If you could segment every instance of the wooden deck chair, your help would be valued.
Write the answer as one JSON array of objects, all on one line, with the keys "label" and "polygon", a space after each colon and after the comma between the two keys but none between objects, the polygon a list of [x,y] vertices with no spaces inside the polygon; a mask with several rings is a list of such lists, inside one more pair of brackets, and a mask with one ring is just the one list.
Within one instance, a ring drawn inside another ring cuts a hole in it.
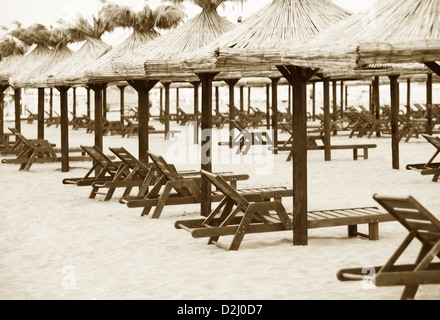
[{"label": "wooden deck chair", "polygon": [[[175,222],[176,229],[184,229],[190,232],[193,237],[209,237],[208,244],[215,244],[227,250],[238,250],[243,239],[246,234],[278,231],[285,230],[292,230],[293,227],[291,218],[288,215],[280,199],[286,196],[293,196],[293,191],[284,187],[237,190],[233,188],[219,175],[210,173],[202,170],[201,173],[206,176],[222,197],[220,204],[205,218],[179,221]],[[232,240],[229,246],[225,246],[218,241],[221,236],[233,236]],[[276,220],[271,216],[269,212],[276,212]],[[275,201],[269,201],[272,197]]]},{"label": "wooden deck chair", "polygon": [[29,170],[33,163],[38,162],[57,162],[58,158],[56,154],[52,144],[48,140],[42,139],[28,139],[21,134],[17,129],[13,128],[8,128],[15,136],[20,145],[20,150],[18,153],[16,158],[9,161],[1,161],[4,163],[15,163],[20,164],[19,170],[29,171]]},{"label": "wooden deck chair", "polygon": [[[159,218],[165,206],[170,205],[195,204],[200,203],[201,199],[200,190],[201,176],[199,172],[192,171],[178,172],[175,167],[171,165],[161,156],[148,151],[147,152],[160,174],[157,182],[145,196],[141,197],[130,197],[119,200],[124,203],[131,208],[142,207],[143,209],[141,216],[148,215],[152,208],[155,207],[152,218]],[[249,179],[249,175],[245,174],[221,173],[235,189],[237,181]],[[214,201],[220,201],[222,196],[213,194],[211,200]]]},{"label": "wooden deck chair", "polygon": [[103,153],[100,149],[95,146],[88,146],[80,145],[81,149],[92,159],[93,165],[83,177],[78,177],[66,178],[62,180],[62,184],[74,184],[78,186],[91,186],[94,182],[105,181],[109,181],[113,179],[116,174],[120,172],[124,168],[121,163],[112,161],[116,157],[110,157]]},{"label": "wooden deck chair", "polygon": [[242,153],[247,154],[249,150],[252,145],[273,145],[273,143],[268,135],[266,131],[262,131],[258,130],[256,131],[247,129],[241,122],[236,120],[230,121],[233,123],[236,129],[241,133],[234,138],[233,146],[238,144],[238,148],[236,154]]},{"label": "wooden deck chair", "polygon": [[122,137],[126,137],[129,138],[133,135],[137,135],[138,133],[139,126],[138,122],[134,122],[127,116],[122,116],[122,118],[126,123],[123,129],[122,133]]},{"label": "wooden deck chair", "polygon": [[195,122],[199,121],[200,118],[200,114],[189,114],[185,112],[182,108],[178,107],[176,109],[178,114],[177,123],[180,123],[180,125],[184,126],[189,124],[191,122]]},{"label": "wooden deck chair", "polygon": [[38,119],[38,115],[32,112],[26,107],[25,110],[28,112],[27,123],[31,124],[36,120]]},{"label": "wooden deck chair", "polygon": [[[440,259],[440,221],[434,216],[414,198],[410,196],[406,197],[392,197],[375,194],[373,198],[382,206],[399,222],[410,232],[387,262],[382,266],[374,267],[374,275],[368,275],[374,282],[376,286],[405,286],[401,296],[402,300],[414,299],[418,289],[419,285],[428,284],[440,284],[440,262],[433,262],[434,258]],[[422,244],[418,255],[413,264],[395,264],[410,245],[416,238]],[[366,268],[351,268],[349,269],[341,269],[337,274],[337,278],[342,281],[364,280],[367,276],[366,273]]]},{"label": "wooden deck chair", "polygon": [[422,119],[415,119],[413,118],[408,120],[405,116],[399,113],[398,118],[399,123],[400,121],[399,132],[399,136],[401,140],[404,136],[407,143],[410,139],[412,137],[418,138],[422,134],[427,132],[427,127],[428,121],[426,118]]},{"label": "wooden deck chair", "polygon": [[61,116],[55,111],[54,110],[55,116],[46,111],[45,112],[48,116],[48,118],[46,120],[46,126],[49,127],[52,125],[55,125],[57,129],[61,123]]},{"label": "wooden deck chair", "polygon": [[[93,188],[89,198],[95,198],[96,194],[101,194],[105,195],[104,201],[107,201],[111,199],[114,193],[117,188],[126,188],[121,198],[127,198],[134,187],[140,187],[137,196],[144,196],[148,190],[148,187],[154,185],[157,181],[157,171],[152,163],[143,163],[135,157],[123,147],[110,147],[109,149],[121,162],[126,167],[120,167],[117,174],[109,181],[99,181],[91,183]],[[108,189],[106,193],[101,192],[100,189]]]},{"label": "wooden deck chair", "polygon": [[406,167],[407,170],[412,170],[420,172],[423,175],[433,175],[432,182],[438,182],[440,175],[440,162],[433,162],[440,152],[440,137],[425,134],[421,134],[430,144],[434,146],[436,150],[432,157],[425,163],[408,164]]},{"label": "wooden deck chair", "polygon": [[89,117],[86,115],[77,116],[73,113],[71,112],[73,118],[72,119],[70,122],[71,126],[72,124],[72,129],[77,130],[81,128],[85,128],[87,129],[90,123],[94,121]]}]

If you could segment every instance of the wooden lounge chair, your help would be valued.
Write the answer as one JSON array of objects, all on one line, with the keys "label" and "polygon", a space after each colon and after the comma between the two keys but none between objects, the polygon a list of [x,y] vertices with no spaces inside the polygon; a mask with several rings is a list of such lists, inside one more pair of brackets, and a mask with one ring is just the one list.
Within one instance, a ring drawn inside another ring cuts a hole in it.
[{"label": "wooden lounge chair", "polygon": [[46,118],[46,126],[49,127],[52,125],[55,125],[57,129],[61,123],[61,116],[55,111],[54,110],[55,116],[54,116],[50,113],[46,111],[45,112],[48,116],[48,118]]},{"label": "wooden lounge chair", "polygon": [[238,148],[236,152],[238,154],[240,153],[247,154],[251,146],[256,145],[274,145],[270,138],[267,134],[267,131],[257,130],[250,130],[243,126],[242,122],[235,120],[230,121],[233,123],[236,129],[240,131],[239,135],[235,137],[234,141],[234,145],[238,145]]},{"label": "wooden lounge chair", "polygon": [[[61,162],[61,157],[57,155],[62,151],[54,146],[56,145],[44,139],[28,139],[21,134],[17,129],[13,128],[8,128],[16,138],[16,142],[12,148],[16,151],[16,158],[12,159],[2,159],[2,163],[20,164],[19,170],[29,171],[33,163],[55,162]],[[86,161],[91,159],[83,155],[81,148],[69,148],[69,160],[74,161]],[[79,155],[75,155],[75,153],[79,153]]]},{"label": "wooden lounge chair", "polygon": [[176,108],[178,116],[176,120],[181,126],[189,125],[190,122],[198,122],[200,119],[200,114],[189,114],[185,112],[182,108],[178,107]]},{"label": "wooden lounge chair", "polygon": [[88,146],[80,145],[81,149],[88,155],[93,162],[93,165],[83,177],[78,177],[66,178],[62,180],[62,184],[74,184],[78,186],[91,186],[95,182],[104,181],[108,181],[112,180],[117,173],[122,169],[121,163],[112,161],[115,157],[108,156],[95,146]]},{"label": "wooden lounge chair", "polygon": [[32,112],[26,107],[25,110],[28,112],[27,123],[31,124],[36,120],[38,119],[38,115]]},{"label": "wooden lounge chair", "polygon": [[[114,193],[117,188],[125,188],[122,198],[127,198],[134,187],[140,187],[137,196],[143,196],[148,191],[148,187],[154,185],[157,181],[158,175],[157,171],[152,163],[143,163],[135,157],[123,147],[111,147],[108,149],[120,159],[121,163],[117,173],[110,181],[99,181],[91,183],[93,188],[89,198],[95,198],[96,195],[100,194],[105,195],[104,201],[107,201],[111,199]],[[108,189],[107,192],[101,192],[100,189]]]},{"label": "wooden lounge chair", "polygon": [[22,147],[16,158],[11,161],[4,161],[4,163],[15,163],[20,164],[19,170],[29,171],[29,170],[33,163],[38,162],[58,162],[57,156],[52,146],[48,140],[42,139],[28,139],[23,136],[19,131],[14,128],[9,128],[12,133],[16,136],[17,140],[21,143]]},{"label": "wooden lounge chair", "polygon": [[434,146],[436,150],[432,157],[425,163],[408,164],[406,167],[407,170],[413,170],[419,172],[423,175],[433,175],[432,182],[438,182],[440,175],[440,162],[433,162],[440,152],[440,137],[425,134],[421,134],[425,139]]},{"label": "wooden lounge chair", "polygon": [[[151,209],[155,207],[152,218],[159,218],[163,210],[166,205],[172,205],[193,204],[200,203],[201,199],[200,190],[201,176],[199,172],[178,172],[175,167],[167,163],[163,157],[147,151],[148,155],[152,160],[160,174],[158,181],[144,197],[130,197],[119,200],[126,205],[131,208],[143,207],[142,216],[148,215]],[[242,180],[247,180],[250,176],[245,174],[221,173],[222,175],[235,189],[237,181]],[[220,194],[213,194],[211,199],[213,202],[222,200]]]},{"label": "wooden lounge chair", "polygon": [[[221,201],[219,205],[205,218],[194,220],[177,221],[174,226],[179,229],[185,229],[191,232],[194,237],[209,237],[208,244],[215,244],[227,250],[238,250],[238,249],[246,233],[277,231],[293,229],[292,222],[281,202],[282,197],[293,196],[293,190],[282,187],[249,189],[240,191],[233,188],[219,175],[213,174],[202,170],[201,173],[206,176],[209,180],[217,189],[216,194],[220,195]],[[218,242],[220,236],[226,236],[233,235],[232,243],[227,247]],[[273,224],[269,214],[270,211],[274,211],[279,220]],[[271,197],[277,201],[270,201]]]},{"label": "wooden lounge chair", "polygon": [[[395,197],[383,196],[375,194],[373,198],[391,214],[398,221],[410,232],[401,244],[386,263],[382,266],[377,266],[372,270],[367,270],[364,268],[352,268],[339,270],[337,274],[337,278],[342,281],[348,281],[363,280],[369,276],[376,286],[405,286],[401,296],[401,300],[414,299],[420,284],[440,284],[440,262],[433,262],[434,258],[440,259],[440,221],[434,216],[414,198],[410,196],[406,197]],[[413,264],[396,264],[399,258],[416,238],[421,244],[420,251]],[[365,272],[369,272],[368,276]]]},{"label": "wooden lounge chair", "polygon": [[126,137],[129,138],[133,135],[138,135],[138,132],[139,126],[138,122],[134,122],[127,116],[122,116],[122,118],[126,123],[123,130],[122,135],[122,137]]},{"label": "wooden lounge chair", "polygon": [[[293,196],[293,190],[282,187],[274,188],[262,188],[243,190],[235,190],[226,184],[221,176],[202,171],[217,189],[216,193],[221,192],[223,197],[219,205],[205,218],[182,220],[175,222],[175,228],[187,230],[195,238],[209,238],[208,244],[215,244],[227,250],[238,250],[245,234],[285,231],[294,229],[292,213],[286,213],[280,199],[286,196]],[[348,237],[359,237],[374,240],[379,240],[379,222],[394,221],[394,219],[390,214],[379,211],[377,207],[360,207],[352,208],[308,211],[307,224],[308,229],[328,227],[348,226]],[[219,236],[232,236],[232,241],[228,247],[218,242]],[[358,224],[368,224],[368,233],[358,232]],[[276,200],[271,202],[270,198]]]}]

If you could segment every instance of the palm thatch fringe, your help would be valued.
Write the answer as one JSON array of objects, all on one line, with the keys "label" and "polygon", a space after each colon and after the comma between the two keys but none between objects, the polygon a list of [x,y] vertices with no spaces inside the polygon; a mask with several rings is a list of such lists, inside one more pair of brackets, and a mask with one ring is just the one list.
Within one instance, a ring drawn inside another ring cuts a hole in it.
[{"label": "palm thatch fringe", "polygon": [[313,65],[323,66],[340,62],[349,66],[360,67],[374,63],[400,63],[433,61],[440,60],[439,48],[440,38],[440,1],[436,0],[385,0],[376,2],[373,6],[350,17],[325,30],[316,36],[296,47],[292,47],[284,61],[304,65],[313,61]]},{"label": "palm thatch fringe", "polygon": [[87,40],[79,50],[69,57],[53,67],[48,73],[47,86],[51,87],[58,86],[72,86],[76,85],[76,75],[79,73],[84,72],[87,66],[109,50],[110,46],[105,43],[100,39],[96,38],[87,38]]},{"label": "palm thatch fringe", "polygon": [[[211,41],[233,28],[235,24],[223,18],[214,10],[202,12],[181,26],[137,49],[131,54],[119,59],[113,59],[112,66],[116,72],[135,77],[155,76],[155,74],[178,73],[182,71],[179,57],[186,52],[194,52]],[[147,72],[144,63],[148,62]]]},{"label": "palm thatch fringe", "polygon": [[21,63],[17,64],[10,76],[9,84],[15,87],[21,87],[21,82],[27,77],[29,70],[35,67],[43,58],[43,60],[50,55],[51,51],[47,46],[43,45],[37,45],[30,53],[25,56],[25,59],[22,60]]},{"label": "palm thatch fringe", "polygon": [[389,43],[366,43],[366,42],[359,44],[358,49],[359,54],[358,63],[359,66],[377,63],[405,63],[412,60],[413,61],[425,62],[438,61],[440,60],[440,39],[436,40],[416,40],[393,43],[387,42]]},{"label": "palm thatch fringe", "polygon": [[11,75],[14,71],[18,65],[22,64],[22,60],[24,60],[25,56],[20,53],[16,53],[18,54],[13,54],[6,57],[1,61],[0,62],[0,84],[3,85],[9,85],[9,79]]},{"label": "palm thatch fringe", "polygon": [[24,87],[41,88],[45,88],[47,85],[47,81],[48,73],[53,66],[57,65],[72,55],[74,52],[66,46],[60,45],[55,48],[47,58],[42,60],[33,70],[30,70],[28,76],[23,80],[22,84]]},{"label": "palm thatch fringe", "polygon": [[[278,51],[286,47],[295,45],[315,35],[351,15],[346,10],[326,0],[275,0],[253,14],[231,31],[224,34],[200,50],[192,56],[186,54],[182,61],[185,69],[192,70],[198,70],[210,68],[226,72],[237,72],[241,70],[248,73],[254,70],[258,73],[265,70],[275,72],[275,65],[282,61]],[[253,52],[253,56],[248,56],[248,52]],[[266,52],[274,52],[266,57]]]},{"label": "palm thatch fringe", "polygon": [[99,58],[86,68],[83,77],[78,79],[78,82],[85,84],[89,82],[111,82],[124,80],[126,77],[114,71],[111,66],[111,61],[119,57],[123,57],[142,45],[151,41],[158,37],[159,33],[153,29],[151,29],[147,32],[140,32],[136,30],[133,30],[132,34],[120,44],[110,50],[104,55]]}]

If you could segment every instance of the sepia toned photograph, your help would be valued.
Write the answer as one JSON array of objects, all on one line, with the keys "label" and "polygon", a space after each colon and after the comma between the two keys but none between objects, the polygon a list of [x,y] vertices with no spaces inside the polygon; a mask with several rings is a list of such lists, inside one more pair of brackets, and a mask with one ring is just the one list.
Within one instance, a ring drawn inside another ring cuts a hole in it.
[{"label": "sepia toned photograph", "polygon": [[270,302],[308,300],[440,300],[440,67],[440,0],[77,0],[1,0],[0,13],[0,300],[132,300],[173,302],[164,313],[177,317],[266,316]]}]

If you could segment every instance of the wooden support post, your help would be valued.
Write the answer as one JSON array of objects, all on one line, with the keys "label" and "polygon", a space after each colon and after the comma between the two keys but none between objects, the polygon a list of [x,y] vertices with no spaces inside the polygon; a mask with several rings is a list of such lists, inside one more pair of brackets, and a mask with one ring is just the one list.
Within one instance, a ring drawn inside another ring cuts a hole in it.
[{"label": "wooden support post", "polygon": [[330,82],[328,78],[323,78],[323,98],[324,120],[324,155],[325,161],[331,161],[331,141],[330,137],[331,133],[331,125],[330,102]]},{"label": "wooden support post", "polygon": [[73,88],[72,99],[73,99],[72,104],[72,111],[73,115],[75,115],[76,117],[77,111],[77,97],[76,92],[77,88],[75,87]]},{"label": "wooden support post", "polygon": [[[212,161],[211,157],[212,143],[212,84],[214,77],[219,73],[215,72],[209,73],[197,73],[197,75],[200,79],[202,84],[202,100],[201,137],[201,169],[212,172]],[[211,211],[211,184],[206,177],[202,175],[201,184],[201,216],[207,216]]]},{"label": "wooden support post", "polygon": [[[332,118],[335,122],[336,121],[338,120],[337,99],[337,81],[332,81],[332,99],[333,103]],[[335,135],[337,135],[337,131],[336,130],[332,133]]]},{"label": "wooden support post", "polygon": [[426,90],[427,88],[426,99],[426,107],[427,115],[426,113],[427,121],[427,133],[432,136],[433,129],[432,108],[432,97],[433,81],[433,77],[431,73],[427,75]]},{"label": "wooden support post", "polygon": [[125,113],[125,85],[119,85],[118,87],[120,91],[120,120],[123,121],[123,117]]},{"label": "wooden support post", "polygon": [[103,150],[103,118],[104,114],[103,111],[104,107],[103,94],[105,88],[107,84],[106,83],[98,84],[91,84],[91,83],[87,86],[94,91],[94,102],[95,106],[94,115],[94,145],[101,150]]},{"label": "wooden support post", "polygon": [[229,142],[229,148],[233,148],[234,134],[235,124],[232,122],[235,118],[235,86],[239,80],[240,79],[228,79],[224,81],[227,83],[229,90]]},{"label": "wooden support post", "polygon": [[165,81],[161,83],[164,87],[164,93],[165,97],[164,106],[164,117],[165,121],[164,125],[165,133],[165,138],[167,137],[168,133],[170,130],[170,88],[171,82],[169,81]]},{"label": "wooden support post", "polygon": [[68,91],[70,87],[64,86],[57,87],[60,94],[60,113],[61,121],[60,119],[61,141],[61,172],[69,172],[69,151],[68,122]]},{"label": "wooden support post", "polygon": [[15,88],[14,91],[14,96],[15,116],[15,129],[18,129],[16,130],[21,131],[21,106],[21,88]]},{"label": "wooden support post", "polygon": [[44,88],[38,88],[38,96],[37,117],[37,138],[40,139],[44,139],[44,101],[45,95]]},{"label": "wooden support post", "polygon": [[398,81],[399,75],[392,75],[394,76],[389,76],[390,80],[391,107],[391,120],[392,142],[392,169],[400,169],[399,160],[399,143],[400,139],[399,138],[398,125],[399,103],[399,85]]},{"label": "wooden support post", "polygon": [[244,88],[242,84],[240,87],[240,111],[244,111]]},{"label": "wooden support post", "polygon": [[340,119],[343,119],[344,117],[344,83],[342,80],[340,83]]},{"label": "wooden support post", "polygon": [[197,121],[195,129],[194,144],[198,144],[199,140],[198,133],[198,129],[200,125],[198,116],[199,112],[199,92],[200,82],[198,81],[194,81],[190,83],[193,85],[194,89],[194,96],[193,94],[194,100],[194,114],[196,117]]},{"label": "wooden support post", "polygon": [[86,115],[89,117],[91,117],[91,101],[90,92],[90,88],[86,88],[87,92],[87,108]]},{"label": "wooden support post", "polygon": [[50,88],[50,92],[49,107],[49,116],[52,117],[53,111],[53,88]]},{"label": "wooden support post", "polygon": [[407,120],[410,120],[411,116],[411,79],[408,78],[407,81],[407,104],[406,108]]},{"label": "wooden support post", "polygon": [[102,89],[102,114],[106,119],[107,117],[107,113],[108,109],[107,102],[107,86],[104,86]]},{"label": "wooden support post", "polygon": [[[373,80],[372,89],[372,103],[375,114],[376,119],[380,119],[380,79],[377,75]],[[381,136],[380,130],[376,130],[376,136],[379,137]]]},{"label": "wooden support post", "polygon": [[314,122],[316,119],[316,84],[314,81],[312,85],[313,87],[312,104],[312,118]]},{"label": "wooden support post", "polygon": [[294,188],[293,205],[294,210],[293,221],[293,245],[307,245],[308,240],[307,211],[308,204],[307,181],[307,97],[307,93],[306,84],[315,73],[315,70],[293,66],[276,66],[279,70],[292,86],[294,92],[293,103],[294,107],[292,111],[293,119],[293,141],[292,145],[293,163],[293,184]]},{"label": "wooden support post", "polygon": [[279,76],[276,78],[271,78],[272,98],[272,122],[273,138],[274,154],[278,154],[278,148],[277,150],[278,144],[278,84],[280,80]]},{"label": "wooden support post", "polygon": [[5,106],[4,99],[4,91],[10,86],[8,85],[0,85],[0,136],[1,134],[0,138],[3,138],[4,134],[4,104]]},{"label": "wooden support post", "polygon": [[[268,84],[266,84],[266,128],[268,131],[271,127],[270,122],[271,117],[270,106],[270,85]],[[273,145],[276,146],[276,144]]]},{"label": "wooden support post", "polygon": [[138,134],[138,144],[139,160],[145,163],[148,163],[148,157],[147,152],[149,149],[149,93],[152,88],[160,81],[158,80],[129,80],[128,83],[137,91],[138,95],[138,121],[139,125]]}]

